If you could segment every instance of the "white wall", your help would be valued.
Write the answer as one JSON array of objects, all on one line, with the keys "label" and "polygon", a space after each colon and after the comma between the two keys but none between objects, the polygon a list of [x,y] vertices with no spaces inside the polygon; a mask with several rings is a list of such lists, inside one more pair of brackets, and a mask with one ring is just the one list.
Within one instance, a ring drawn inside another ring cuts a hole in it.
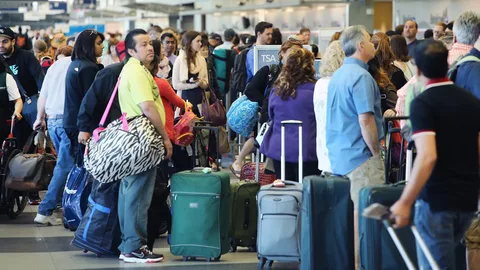
[{"label": "white wall", "polygon": [[394,0],[394,26],[402,24],[407,20],[414,19],[419,24],[419,28],[422,29],[432,28],[437,21],[451,21],[457,19],[464,11],[473,11],[480,12],[480,0],[418,0],[414,1],[410,0]]}]

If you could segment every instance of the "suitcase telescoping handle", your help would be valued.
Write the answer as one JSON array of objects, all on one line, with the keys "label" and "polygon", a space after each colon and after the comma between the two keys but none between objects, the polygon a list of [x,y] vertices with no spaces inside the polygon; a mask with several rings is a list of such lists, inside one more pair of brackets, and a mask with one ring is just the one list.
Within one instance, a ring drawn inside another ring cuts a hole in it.
[{"label": "suitcase telescoping handle", "polygon": [[[409,270],[416,270],[415,266],[408,255],[396,232],[392,226],[394,222],[390,217],[391,213],[388,207],[385,206],[378,203],[374,203],[365,209],[362,214],[364,217],[369,218],[376,219],[382,221],[394,243],[401,255]],[[415,238],[421,248],[427,259],[430,265],[433,270],[440,270],[440,269],[423,239],[419,233],[415,225],[412,224],[410,227]]]},{"label": "suitcase telescoping handle", "polygon": [[286,156],[285,158],[285,127],[288,125],[298,125],[299,154],[298,159],[298,172],[299,176],[298,177],[300,185],[302,183],[303,173],[303,152],[302,145],[303,147],[302,140],[302,126],[303,122],[302,121],[294,120],[286,120],[281,122],[281,180],[283,181],[287,180],[285,178]]}]

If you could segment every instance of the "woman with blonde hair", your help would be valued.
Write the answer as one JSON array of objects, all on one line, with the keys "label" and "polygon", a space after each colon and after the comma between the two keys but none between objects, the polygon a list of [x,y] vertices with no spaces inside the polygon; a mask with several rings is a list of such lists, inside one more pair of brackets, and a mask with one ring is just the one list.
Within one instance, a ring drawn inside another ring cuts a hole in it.
[{"label": "woman with blonde hair", "polygon": [[[302,148],[303,154],[303,172],[304,176],[315,175],[319,174],[316,152],[316,126],[315,115],[312,101],[316,80],[315,76],[314,59],[313,53],[305,49],[301,48],[293,47],[290,52],[286,57],[281,71],[270,93],[269,102],[269,116],[271,121],[271,125],[264,138],[260,151],[266,156],[273,159],[273,163],[277,179],[281,179],[281,122],[285,120],[299,120],[303,122],[303,132],[302,136],[303,144]],[[287,146],[285,152],[285,159],[286,163],[285,172],[285,180],[299,181],[298,176],[298,128],[289,125],[285,130],[289,137]]]},{"label": "woman with blonde hair", "polygon": [[316,82],[313,99],[316,122],[316,150],[318,161],[318,169],[322,171],[331,172],[331,167],[326,144],[326,123],[328,87],[332,76],[336,70],[337,70],[343,65],[345,54],[342,48],[340,41],[336,40],[331,43],[327,48],[322,61],[322,65],[320,69],[321,79]]}]

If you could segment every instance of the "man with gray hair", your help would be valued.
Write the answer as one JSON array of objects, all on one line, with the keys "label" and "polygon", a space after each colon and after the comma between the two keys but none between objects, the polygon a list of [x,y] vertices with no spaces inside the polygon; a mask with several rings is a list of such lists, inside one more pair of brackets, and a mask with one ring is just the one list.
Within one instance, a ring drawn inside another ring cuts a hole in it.
[{"label": "man with gray hair", "polygon": [[342,34],[340,40],[346,57],[342,66],[334,73],[328,86],[326,132],[326,141],[332,172],[338,175],[345,175],[351,180],[351,197],[354,203],[354,221],[356,262],[358,266],[358,220],[357,215],[359,191],[362,187],[382,184],[384,176],[384,165],[380,158],[380,146],[379,142],[384,136],[380,92],[377,84],[368,71],[368,61],[374,58],[374,45],[370,40],[370,36],[364,26],[357,25],[347,28]]},{"label": "man with gray hair", "polygon": [[451,65],[462,56],[466,55],[468,53],[472,50],[474,44],[477,40],[479,36],[479,31],[478,26],[480,23],[480,17],[475,13],[471,11],[468,11],[460,15],[460,16],[455,22],[453,26],[453,30],[455,42],[452,48],[449,52],[448,59],[448,64]]}]

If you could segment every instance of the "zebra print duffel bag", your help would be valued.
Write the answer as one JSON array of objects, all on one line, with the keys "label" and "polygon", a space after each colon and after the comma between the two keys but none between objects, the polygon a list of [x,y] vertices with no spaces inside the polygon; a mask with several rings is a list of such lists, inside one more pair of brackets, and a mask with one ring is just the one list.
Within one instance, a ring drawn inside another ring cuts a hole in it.
[{"label": "zebra print duffel bag", "polygon": [[156,166],[163,160],[165,151],[163,139],[149,119],[143,115],[127,118],[125,113],[118,119],[112,122],[105,128],[103,127],[118,89],[119,79],[108,104],[100,123],[100,127],[95,130],[92,137],[87,141],[84,159],[84,165],[86,170],[97,180],[102,183],[107,183],[117,181],[129,176],[138,174],[148,170]]}]

